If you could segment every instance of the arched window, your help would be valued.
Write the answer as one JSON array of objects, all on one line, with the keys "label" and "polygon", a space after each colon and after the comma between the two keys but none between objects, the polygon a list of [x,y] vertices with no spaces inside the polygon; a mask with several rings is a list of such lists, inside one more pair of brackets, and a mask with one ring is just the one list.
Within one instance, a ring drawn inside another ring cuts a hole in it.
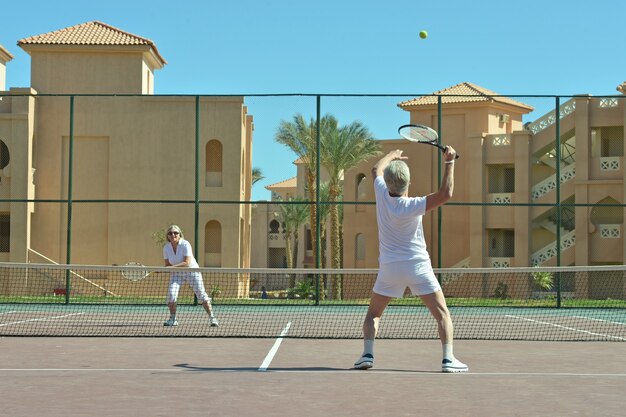
[{"label": "arched window", "polygon": [[3,172],[2,170],[4,170],[8,165],[10,161],[9,149],[8,148],[4,141],[0,140],[0,180],[2,175],[7,177],[10,176],[9,170]]},{"label": "arched window", "polygon": [[365,237],[362,233],[358,233],[355,238],[355,260],[357,261],[361,261],[365,260],[366,253],[365,246]]},{"label": "arched window", "polygon": [[279,233],[280,224],[277,220],[273,219],[270,223],[270,228],[269,232],[272,233]]},{"label": "arched window", "polygon": [[205,224],[205,257],[204,266],[211,267],[218,267],[222,266],[222,261],[221,257],[222,251],[222,230],[221,225],[218,221],[212,220]]},{"label": "arched window", "polygon": [[[367,200],[366,183],[366,177],[363,173],[359,173],[356,177],[355,187],[355,191],[356,201],[358,202]],[[362,212],[366,211],[366,205],[356,204],[356,212]]]},{"label": "arched window", "polygon": [[9,150],[7,146],[4,141],[0,140],[0,169],[3,169],[9,164],[10,160]]},{"label": "arched window", "polygon": [[217,140],[210,140],[206,145],[206,187],[222,187],[223,162],[223,148],[221,143]]},{"label": "arched window", "polygon": [[597,206],[592,209],[590,217],[590,222],[596,226],[606,224],[623,224],[623,208],[615,205],[621,204],[610,196],[599,201]]}]

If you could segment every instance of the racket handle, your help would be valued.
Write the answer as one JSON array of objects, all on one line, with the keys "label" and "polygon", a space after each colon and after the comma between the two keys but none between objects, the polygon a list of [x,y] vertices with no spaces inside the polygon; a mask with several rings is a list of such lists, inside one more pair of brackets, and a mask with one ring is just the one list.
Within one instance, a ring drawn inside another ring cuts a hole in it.
[{"label": "racket handle", "polygon": [[[432,144],[439,148],[442,152],[445,152],[445,146],[442,145],[438,143],[434,142]],[[460,155],[457,153],[454,160],[459,159]]]}]

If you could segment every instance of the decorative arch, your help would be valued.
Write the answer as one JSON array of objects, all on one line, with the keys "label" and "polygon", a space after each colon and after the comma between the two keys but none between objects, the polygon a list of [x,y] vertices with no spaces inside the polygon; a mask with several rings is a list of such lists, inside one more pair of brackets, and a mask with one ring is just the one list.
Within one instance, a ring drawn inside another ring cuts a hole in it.
[{"label": "decorative arch", "polygon": [[355,237],[355,259],[357,262],[360,261],[364,261],[366,258],[366,246],[365,235],[362,233],[357,233]]},{"label": "decorative arch", "polygon": [[223,167],[223,146],[221,142],[217,140],[210,140],[206,145],[205,153],[206,157],[205,165],[206,169],[206,177],[205,182],[207,187],[222,187]]},{"label": "decorative arch", "polygon": [[6,144],[3,140],[0,140],[0,169],[3,169],[8,166],[8,165],[10,161],[10,155],[9,150]]},{"label": "decorative arch", "polygon": [[[355,191],[356,201],[358,202],[367,201],[366,177],[364,173],[358,173],[355,179]],[[366,205],[356,204],[356,212],[362,212],[366,211]]]},{"label": "decorative arch", "polygon": [[205,228],[204,251],[205,249],[205,266],[210,267],[222,267],[222,228],[220,222],[213,220],[206,223]]},{"label": "decorative arch", "polygon": [[599,206],[594,206],[591,212],[590,219],[591,223],[597,226],[604,224],[623,224],[623,208],[614,205],[621,204],[616,200],[610,197],[607,197],[595,203]]}]

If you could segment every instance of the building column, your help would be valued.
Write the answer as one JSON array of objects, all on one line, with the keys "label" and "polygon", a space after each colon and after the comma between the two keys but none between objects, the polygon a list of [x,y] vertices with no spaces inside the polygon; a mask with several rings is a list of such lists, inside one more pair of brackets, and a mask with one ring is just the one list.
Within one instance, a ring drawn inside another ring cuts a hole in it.
[{"label": "building column", "polygon": [[[468,143],[466,160],[469,165],[469,201],[473,203],[481,203],[485,201],[485,192],[483,188],[485,170],[484,163],[483,144],[484,136],[468,137]],[[485,259],[485,240],[484,217],[485,207],[481,205],[473,205],[469,207],[471,221],[469,227],[470,267],[482,267]]]},{"label": "building column", "polygon": [[[11,96],[12,129],[9,147],[10,151],[10,160],[7,172],[10,176],[10,196],[12,200],[31,200],[35,198],[33,159],[33,144],[35,128],[34,124],[35,112],[35,97],[36,91],[30,88],[12,88],[11,93],[30,95]],[[31,215],[34,210],[34,203],[12,202],[10,206],[10,262],[28,262],[31,234]]]},{"label": "building column", "polygon": [[[531,133],[525,130],[515,132],[511,134],[511,139],[514,150],[515,190],[513,201],[515,203],[529,202],[531,198],[532,180],[532,158],[530,146]],[[514,266],[527,266],[531,264],[530,255],[531,250],[532,228],[532,224],[530,216],[530,206],[514,206],[514,213],[515,253]]]},{"label": "building column", "polygon": [[[589,97],[576,98],[576,109],[574,114],[575,120],[576,154],[575,195],[575,204],[589,204],[589,195],[588,190],[591,153],[592,153],[589,120]],[[591,208],[586,206],[575,206],[575,227],[576,233],[575,256],[575,265],[589,265],[589,243],[590,233],[595,232],[589,228],[593,227],[590,222]]]}]

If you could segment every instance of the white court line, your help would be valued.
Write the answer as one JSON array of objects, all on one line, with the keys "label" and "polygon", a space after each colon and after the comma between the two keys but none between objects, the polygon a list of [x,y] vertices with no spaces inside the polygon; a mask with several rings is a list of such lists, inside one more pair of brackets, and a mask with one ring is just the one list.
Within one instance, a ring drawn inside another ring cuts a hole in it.
[{"label": "white court line", "polygon": [[[412,377],[430,377],[455,378],[480,377],[524,376],[539,377],[611,377],[626,378],[626,373],[564,373],[556,372],[552,373],[546,372],[473,372],[450,374],[437,371],[385,370],[370,370],[366,371],[347,368],[345,369],[328,370],[304,369],[274,369],[267,373],[323,374],[335,374],[373,377],[373,375],[390,375]],[[183,369],[161,368],[132,368],[130,369],[118,368],[27,368],[23,369],[13,368],[0,369],[0,374],[7,372],[35,372],[39,373],[48,372],[74,372],[78,373],[99,372],[132,372],[166,373],[189,372],[189,370]],[[195,370],[192,372],[219,373],[228,373],[239,372],[244,373],[257,372],[256,370],[232,368],[233,369],[208,369],[199,371]]]},{"label": "white court line", "polygon": [[49,320],[63,318],[78,315],[85,314],[82,312],[78,313],[73,313],[60,316],[49,317],[32,319],[25,320],[0,324],[0,327],[11,325],[37,321],[45,321]]},{"label": "white court line", "polygon": [[278,338],[276,340],[273,346],[266,357],[261,365],[258,369],[258,371],[266,371],[274,357],[284,337],[287,333],[291,325],[291,322],[288,322]]},{"label": "white court line", "polygon": [[579,316],[573,316],[576,318],[580,318],[594,321],[598,321],[617,325],[626,326],[626,323],[617,322],[600,319],[593,318],[589,317]]},{"label": "white court line", "polygon": [[4,312],[0,313],[0,315],[9,314],[15,313],[18,311],[6,311],[8,312]]},{"label": "white court line", "polygon": [[578,332],[584,333],[595,336],[599,336],[609,338],[625,341],[626,339],[621,337],[603,334],[601,333],[596,333],[585,330],[573,328],[552,323],[540,321],[512,315],[505,315],[506,317],[519,319],[531,322],[555,327],[573,331]]}]

